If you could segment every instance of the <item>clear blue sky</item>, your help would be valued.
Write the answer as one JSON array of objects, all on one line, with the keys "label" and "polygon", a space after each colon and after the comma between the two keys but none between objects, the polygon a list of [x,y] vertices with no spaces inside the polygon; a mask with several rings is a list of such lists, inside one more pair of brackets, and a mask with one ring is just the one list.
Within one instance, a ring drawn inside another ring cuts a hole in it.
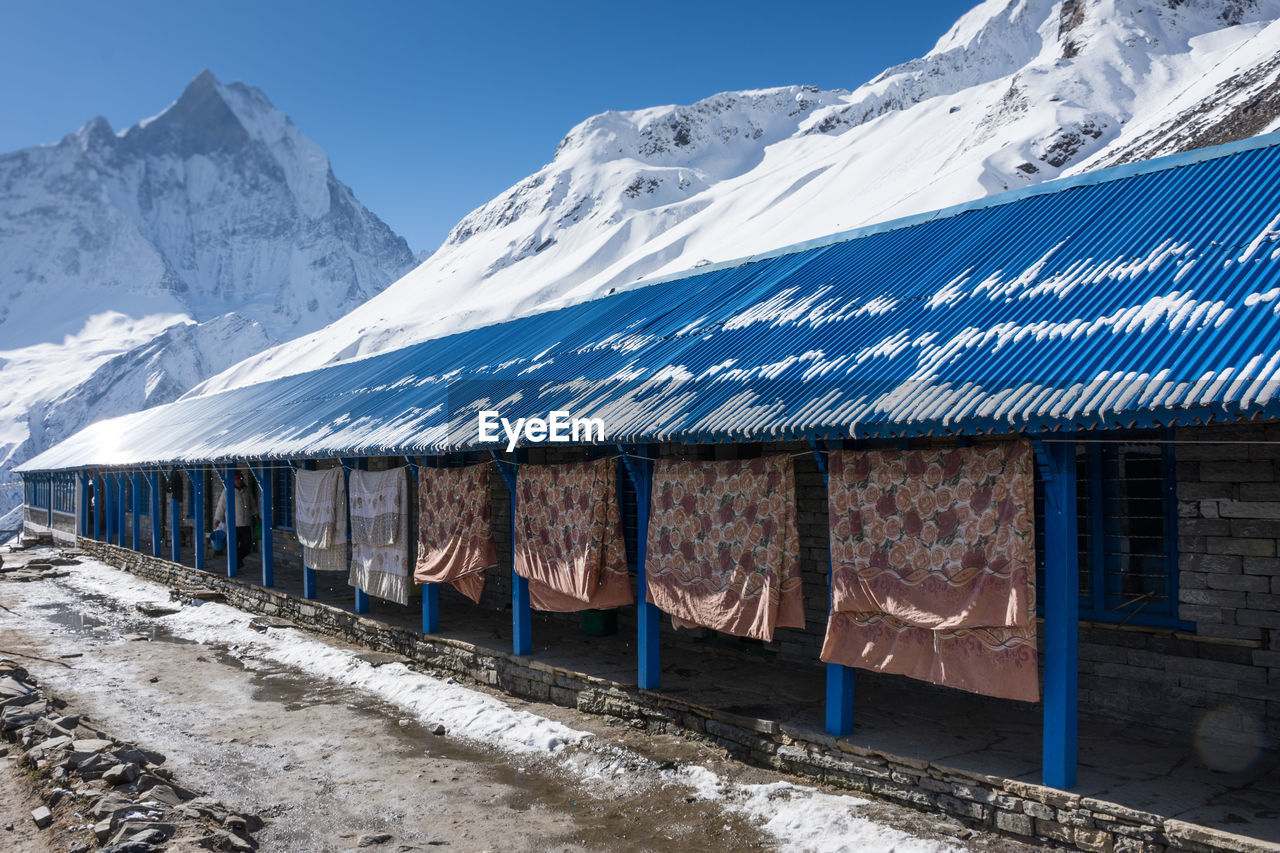
[{"label": "clear blue sky", "polygon": [[328,150],[336,176],[417,250],[436,248],[460,217],[552,159],[558,140],[575,124],[596,112],[691,102],[720,91],[796,84],[853,89],[885,67],[921,55],[975,0],[792,2],[612,2],[376,2],[199,0],[60,2],[56,0],[2,0],[0,12],[0,152],[55,141],[100,114],[118,130],[161,110],[205,67],[225,82],[242,80],[263,90],[306,134]]}]

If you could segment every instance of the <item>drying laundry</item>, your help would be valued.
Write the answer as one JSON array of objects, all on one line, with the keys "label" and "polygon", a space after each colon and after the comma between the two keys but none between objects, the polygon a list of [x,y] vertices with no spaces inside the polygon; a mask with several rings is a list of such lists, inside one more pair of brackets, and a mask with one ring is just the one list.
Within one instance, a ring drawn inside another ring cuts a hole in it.
[{"label": "drying laundry", "polygon": [[677,627],[703,626],[731,634],[771,641],[776,627],[805,627],[795,495],[794,460],[787,455],[757,459],[713,462],[657,461],[655,468],[646,562],[648,600],[671,615]]},{"label": "drying laundry", "polygon": [[1033,489],[1030,446],[1025,440],[939,450],[833,451],[829,459],[829,515],[832,568],[832,611],[821,657],[825,661],[904,675],[973,692],[1030,701],[1039,699],[1035,627]]},{"label": "drying laundry", "polygon": [[346,493],[342,468],[336,467],[320,471],[298,470],[295,475],[295,532],[303,550],[303,562],[306,567],[320,571],[347,571]]},{"label": "drying laundry", "polygon": [[420,583],[448,583],[478,604],[484,587],[484,571],[497,565],[496,549],[493,542],[490,515],[491,464],[482,464],[458,468],[419,468],[419,545],[414,577]]},{"label": "drying laundry", "polygon": [[635,603],[627,567],[617,494],[617,460],[600,460],[560,465],[523,465],[518,468],[515,543],[515,572],[530,581],[530,601],[535,609],[562,612],[610,608]]},{"label": "drying laundry", "polygon": [[351,542],[352,546],[349,584],[373,596],[405,605],[409,603],[410,583],[408,568],[409,520],[407,468],[400,467],[383,471],[352,470],[349,477]]}]

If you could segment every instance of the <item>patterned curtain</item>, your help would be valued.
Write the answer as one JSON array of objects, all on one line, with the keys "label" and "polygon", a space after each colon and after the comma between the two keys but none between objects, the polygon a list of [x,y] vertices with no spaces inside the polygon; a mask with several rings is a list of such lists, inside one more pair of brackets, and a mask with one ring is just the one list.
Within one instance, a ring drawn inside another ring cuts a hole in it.
[{"label": "patterned curtain", "polygon": [[775,627],[804,627],[795,490],[794,461],[789,455],[750,460],[711,462],[657,461],[655,468],[646,562],[648,600],[671,615],[676,627],[704,626],[730,634],[771,641]]},{"label": "patterned curtain", "polygon": [[348,571],[345,509],[346,501],[345,486],[342,467],[336,467],[320,471],[299,470],[295,472],[295,532],[303,550],[303,562],[306,567],[320,571]]},{"label": "patterned curtain", "polygon": [[973,692],[1028,701],[1039,700],[1036,648],[1032,457],[1029,441],[1015,441],[944,450],[831,452],[829,463],[829,501],[833,604],[821,660],[907,676]]},{"label": "patterned curtain", "polygon": [[490,515],[490,463],[458,468],[419,468],[419,546],[414,578],[419,583],[448,583],[476,603],[480,603],[486,569],[497,566],[496,550],[493,542]]},{"label": "patterned curtain", "polygon": [[349,584],[377,597],[404,605],[409,602],[408,551],[408,505],[407,468],[400,467],[380,472],[352,470],[349,483],[352,554]]},{"label": "patterned curtain", "polygon": [[530,600],[535,609],[560,612],[610,608],[635,603],[627,568],[617,495],[617,461],[601,459],[562,465],[521,465],[518,473],[515,542],[515,572],[530,581]]}]

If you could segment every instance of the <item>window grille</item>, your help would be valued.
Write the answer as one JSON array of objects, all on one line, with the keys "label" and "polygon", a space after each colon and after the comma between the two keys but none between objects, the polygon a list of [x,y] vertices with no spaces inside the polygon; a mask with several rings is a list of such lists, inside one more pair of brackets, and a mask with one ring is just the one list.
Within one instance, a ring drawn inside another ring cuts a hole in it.
[{"label": "window grille", "polygon": [[272,470],[273,485],[272,504],[272,527],[279,529],[292,530],[294,526],[294,479],[292,471],[282,464]]},{"label": "window grille", "polygon": [[[1193,629],[1193,625],[1178,620],[1176,512],[1176,487],[1172,445],[1136,440],[1077,444],[1077,523],[1079,558],[1079,617],[1086,620]],[[1043,524],[1037,524],[1037,581],[1044,589]],[[1037,519],[1044,519],[1043,487],[1037,470],[1035,499]]]}]

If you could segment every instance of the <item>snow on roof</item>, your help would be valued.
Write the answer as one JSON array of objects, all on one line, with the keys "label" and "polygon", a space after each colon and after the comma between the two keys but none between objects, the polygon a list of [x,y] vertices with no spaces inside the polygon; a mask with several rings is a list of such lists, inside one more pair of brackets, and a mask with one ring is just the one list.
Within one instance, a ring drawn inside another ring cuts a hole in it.
[{"label": "snow on roof", "polygon": [[511,419],[559,410],[605,420],[609,442],[713,442],[1121,428],[1280,416],[1280,133],[1072,178],[727,264],[701,268],[595,300],[415,344],[402,349],[95,423],[20,467],[24,471],[241,459],[396,454],[426,455],[494,446],[477,441],[477,412],[495,408]]}]

